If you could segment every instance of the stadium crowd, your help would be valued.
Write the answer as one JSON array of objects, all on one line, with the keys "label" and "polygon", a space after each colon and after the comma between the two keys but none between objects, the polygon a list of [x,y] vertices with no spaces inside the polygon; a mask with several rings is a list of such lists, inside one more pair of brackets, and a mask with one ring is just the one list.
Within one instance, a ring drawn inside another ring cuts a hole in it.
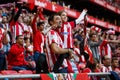
[{"label": "stadium crowd", "polygon": [[116,7],[120,8],[120,1],[118,0],[103,0],[106,1],[110,4]]},{"label": "stadium crowd", "polygon": [[90,27],[87,27],[87,14],[86,16],[87,11],[88,10],[84,9],[83,10],[79,17],[73,21],[68,22],[68,17],[66,12],[64,11],[60,11],[60,12],[48,15],[43,14],[44,10],[43,9],[38,7],[33,11],[30,10],[28,6],[25,3],[18,6],[13,5],[8,7],[1,7],[0,10],[0,71],[5,70],[17,70],[15,71],[24,70],[29,70],[36,71],[36,73],[47,73],[51,72],[60,73],[74,73],[95,72],[106,72],[113,71],[117,72],[120,76],[120,35],[116,35],[115,31],[112,29],[106,30],[102,30],[101,28],[94,25]]}]

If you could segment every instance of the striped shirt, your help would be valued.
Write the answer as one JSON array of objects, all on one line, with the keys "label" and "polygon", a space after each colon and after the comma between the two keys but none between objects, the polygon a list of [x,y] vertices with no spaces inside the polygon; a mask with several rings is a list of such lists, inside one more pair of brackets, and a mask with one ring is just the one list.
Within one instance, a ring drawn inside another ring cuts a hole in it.
[{"label": "striped shirt", "polygon": [[75,26],[75,22],[73,21],[71,22],[66,22],[62,24],[62,28],[59,30],[60,37],[62,38],[64,45],[65,48],[73,48],[73,39],[72,30]]},{"label": "striped shirt", "polygon": [[112,53],[110,45],[108,44],[106,40],[105,40],[101,43],[100,48],[100,53],[101,57],[105,55],[106,55],[110,58],[112,58]]},{"label": "striped shirt", "polygon": [[[59,46],[58,47],[64,48],[63,45],[63,44],[62,40],[57,32],[53,30],[51,30],[47,33],[46,38],[46,43],[45,41],[47,52],[46,54],[48,66],[51,72],[53,68],[56,61],[57,61],[57,57],[58,55],[54,53],[51,49],[50,45],[53,43],[55,43]],[[67,65],[66,58],[63,62],[63,67],[67,67]]]},{"label": "striped shirt", "polygon": [[11,25],[10,23],[10,28],[12,35],[12,43],[16,43],[16,36],[21,35],[23,35],[24,29],[22,25],[20,24],[22,23],[16,22],[15,23]]},{"label": "striped shirt", "polygon": [[0,49],[4,48],[3,47],[3,43],[1,42],[3,42],[4,34],[5,30],[2,28],[0,28]]},{"label": "striped shirt", "polygon": [[110,65],[108,68],[103,65],[101,69],[101,72],[107,72],[112,71],[112,69]]}]

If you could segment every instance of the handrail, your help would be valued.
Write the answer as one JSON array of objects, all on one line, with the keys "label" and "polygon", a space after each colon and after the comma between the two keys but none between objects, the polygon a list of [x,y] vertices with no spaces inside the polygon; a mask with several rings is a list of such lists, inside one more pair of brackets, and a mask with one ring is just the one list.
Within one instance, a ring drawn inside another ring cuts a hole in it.
[{"label": "handrail", "polygon": [[[11,74],[13,75],[0,75],[0,79],[9,78],[40,78],[40,74],[13,74],[15,75]],[[86,73],[90,76],[103,76],[112,75],[110,73]],[[62,74],[66,74],[68,73],[64,73]]]}]

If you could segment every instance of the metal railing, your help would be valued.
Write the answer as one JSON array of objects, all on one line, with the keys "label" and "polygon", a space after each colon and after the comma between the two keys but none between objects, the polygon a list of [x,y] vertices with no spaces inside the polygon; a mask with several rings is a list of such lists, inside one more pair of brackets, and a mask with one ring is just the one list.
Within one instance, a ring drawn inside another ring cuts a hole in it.
[{"label": "metal railing", "polygon": [[[40,78],[40,74],[13,74],[15,75],[12,74],[10,75],[0,75],[0,79],[9,78]],[[86,73],[90,76],[108,76],[112,74],[109,73]],[[62,74],[66,74],[68,73],[64,73]]]}]

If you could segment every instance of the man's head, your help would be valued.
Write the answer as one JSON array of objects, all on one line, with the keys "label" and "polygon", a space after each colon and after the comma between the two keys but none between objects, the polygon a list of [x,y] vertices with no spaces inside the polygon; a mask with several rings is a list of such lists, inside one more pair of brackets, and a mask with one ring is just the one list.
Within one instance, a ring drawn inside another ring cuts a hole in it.
[{"label": "man's head", "polygon": [[29,23],[30,19],[27,15],[26,17],[23,17],[23,22],[27,24]]},{"label": "man's head", "polygon": [[19,15],[18,22],[22,23],[23,22],[23,18],[24,17],[20,16]]},{"label": "man's head", "polygon": [[16,38],[16,43],[20,45],[21,46],[23,46],[24,42],[24,38],[23,35],[18,35]]},{"label": "man's head", "polygon": [[119,43],[116,47],[116,54],[120,55],[120,45]]},{"label": "man's head", "polygon": [[102,63],[105,65],[103,66],[109,67],[111,64],[111,59],[106,55],[102,57]]},{"label": "man's head", "polygon": [[2,23],[7,23],[8,21],[8,17],[6,16],[2,16]]},{"label": "man's head", "polygon": [[97,42],[98,41],[98,37],[97,34],[94,33],[89,35],[90,36],[90,40],[94,42]]},{"label": "man's head", "polygon": [[62,26],[62,22],[61,17],[57,14],[53,14],[55,15],[51,15],[48,20],[49,24],[53,27],[52,28],[56,29],[57,28],[61,28]]},{"label": "man's head", "polygon": [[67,13],[63,10],[57,13],[60,15],[60,16],[63,22],[67,22],[68,20]]},{"label": "man's head", "polygon": [[119,60],[118,59],[114,57],[113,59],[112,57],[112,67],[116,68],[119,67]]},{"label": "man's head", "polygon": [[43,31],[45,23],[46,22],[40,21],[38,23],[37,21],[37,26],[38,30]]}]

